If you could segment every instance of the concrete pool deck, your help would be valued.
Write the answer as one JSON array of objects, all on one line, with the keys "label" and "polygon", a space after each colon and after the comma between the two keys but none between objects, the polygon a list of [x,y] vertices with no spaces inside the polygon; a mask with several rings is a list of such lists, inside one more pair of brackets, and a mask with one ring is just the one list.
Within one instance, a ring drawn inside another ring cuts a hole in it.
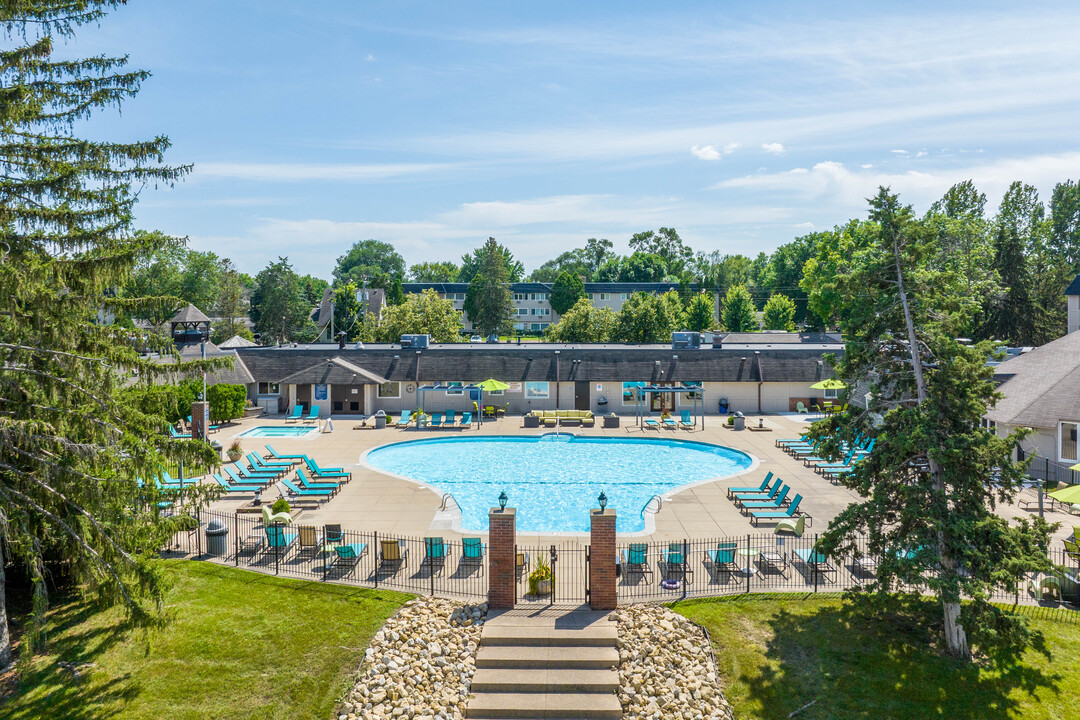
[{"label": "concrete pool deck", "polygon": [[[354,430],[357,420],[342,415],[333,419],[334,431],[301,438],[238,438],[244,432],[261,425],[285,426],[284,418],[274,416],[242,419],[210,437],[227,447],[237,439],[245,451],[266,455],[265,442],[281,453],[308,453],[321,465],[347,468],[354,476],[333,499],[318,508],[304,510],[301,523],[317,525],[337,523],[348,529],[383,532],[412,537],[440,535],[450,540],[479,533],[458,533],[451,528],[451,512],[440,512],[441,494],[421,485],[384,474],[359,463],[361,454],[373,447],[413,439],[459,435],[541,435],[552,431],[541,428],[524,428],[521,416],[485,421],[481,429],[402,430],[397,428]],[[855,493],[831,483],[773,445],[777,438],[797,437],[806,429],[807,415],[767,415],[759,419],[773,432],[732,431],[723,426],[723,417],[708,416],[704,430],[639,430],[632,416],[623,416],[621,428],[567,428],[568,432],[593,437],[645,437],[680,438],[731,447],[748,453],[760,461],[758,467],[743,474],[673,492],[655,517],[655,532],[640,536],[642,540],[665,541],[686,538],[728,537],[773,532],[770,524],[755,529],[725,496],[728,485],[757,485],[769,470],[789,484],[794,492],[804,495],[801,508],[814,518],[806,533],[821,532],[840,511],[858,497]],[[588,534],[562,535],[518,532],[518,543],[526,546],[575,541],[588,542]],[[1054,549],[1080,519],[1063,511],[1051,512],[1047,502],[1045,518],[1063,525],[1055,534]],[[212,509],[229,513],[252,499],[246,494],[213,502]],[[998,508],[1003,517],[1030,517],[1034,513],[1014,505]],[[279,496],[272,485],[263,494],[264,501],[271,502]],[[758,425],[759,417],[747,417],[747,424]]]}]

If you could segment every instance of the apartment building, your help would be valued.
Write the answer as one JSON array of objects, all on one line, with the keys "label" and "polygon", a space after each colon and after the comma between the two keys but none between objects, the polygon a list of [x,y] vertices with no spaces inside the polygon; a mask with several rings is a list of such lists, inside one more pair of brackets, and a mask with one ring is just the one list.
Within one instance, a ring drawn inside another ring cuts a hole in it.
[{"label": "apartment building", "polygon": [[[533,282],[511,283],[510,287],[515,311],[515,330],[527,333],[541,333],[550,325],[559,321],[560,316],[551,308],[550,299],[553,284]],[[635,291],[658,295],[679,288],[676,283],[617,283],[587,282],[584,289],[595,307],[607,307],[618,313],[624,303]],[[419,293],[430,288],[438,293],[440,297],[451,300],[456,308],[463,313],[463,323],[466,331],[473,331],[473,326],[464,310],[464,302],[468,287],[468,283],[403,283],[405,293]],[[719,293],[712,290],[714,317],[719,318]],[[693,291],[697,293],[697,286],[691,286]]]}]

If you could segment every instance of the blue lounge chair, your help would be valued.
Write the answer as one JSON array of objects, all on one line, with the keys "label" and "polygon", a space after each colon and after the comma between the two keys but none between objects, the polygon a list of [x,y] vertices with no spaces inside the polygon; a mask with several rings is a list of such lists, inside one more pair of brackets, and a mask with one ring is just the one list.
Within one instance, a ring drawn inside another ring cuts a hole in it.
[{"label": "blue lounge chair", "polygon": [[787,518],[791,518],[796,516],[802,498],[800,494],[796,494],[791,503],[785,511],[750,510],[751,523],[756,527],[759,520],[781,520]]},{"label": "blue lounge chair", "polygon": [[287,550],[298,537],[298,533],[294,532],[287,532],[284,526],[273,525],[265,528],[265,532],[268,544],[267,547],[276,550]]},{"label": "blue lounge chair", "polygon": [[335,555],[333,562],[327,568],[328,570],[336,567],[347,566],[351,572],[363,557],[367,554],[367,543],[352,543],[350,544],[341,544],[333,547]]},{"label": "blue lounge chair", "polygon": [[342,468],[320,468],[312,458],[305,456],[304,461],[312,475],[313,478],[319,480],[326,478],[346,478],[351,480],[351,472],[346,471]]},{"label": "blue lounge chair", "polygon": [[677,428],[678,424],[674,419],[669,416],[667,417],[662,417],[661,419],[663,426],[669,428],[673,429]]},{"label": "blue lounge chair", "polygon": [[462,538],[462,556],[459,562],[459,567],[479,568],[482,574],[484,570],[484,559],[486,547],[482,542],[481,538]]},{"label": "blue lounge chair", "polygon": [[679,426],[685,429],[691,429],[695,427],[695,423],[690,417],[690,410],[682,410],[680,419]]},{"label": "blue lounge chair", "polygon": [[455,425],[456,417],[456,412],[453,408],[446,411],[444,423],[444,425],[450,427]]},{"label": "blue lounge chair", "polygon": [[467,427],[471,426],[472,420],[472,411],[464,411],[458,423],[458,427]]},{"label": "blue lounge chair", "polygon": [[432,413],[430,417],[429,426],[432,427],[440,427],[443,423],[443,413]]},{"label": "blue lounge chair", "polygon": [[752,492],[768,492],[770,483],[773,478],[773,473],[769,471],[759,487],[728,487],[727,492],[730,499],[735,493]]},{"label": "blue lounge chair", "polygon": [[829,562],[827,556],[815,549],[805,548],[797,548],[793,552],[804,564],[808,566],[815,575],[819,574],[827,576],[831,573],[834,575],[833,581],[835,582],[835,575],[837,571]]},{"label": "blue lounge chair", "polygon": [[776,509],[782,508],[787,501],[787,498],[790,488],[785,484],[782,488],[779,494],[767,500],[763,500],[741,501],[741,506],[743,511]]},{"label": "blue lounge chair", "polygon": [[781,490],[786,485],[778,478],[776,482],[771,489],[765,492],[754,491],[733,493],[732,498],[737,505],[746,501],[761,501],[773,499]]},{"label": "blue lounge chair", "polygon": [[242,485],[253,485],[257,484],[264,486],[273,480],[274,476],[267,476],[257,477],[245,476],[237,472],[238,465],[226,465],[221,468],[232,480],[234,483]]},{"label": "blue lounge chair", "polygon": [[622,553],[620,559],[623,566],[623,571],[628,579],[631,573],[639,573],[645,582],[649,582],[649,578],[652,574],[652,570],[649,564],[647,543],[633,543],[628,546],[626,551]]},{"label": "blue lounge chair", "polygon": [[171,438],[176,439],[191,439],[191,434],[187,433],[179,433],[174,426],[170,424],[169,429]]},{"label": "blue lounge chair", "polygon": [[332,496],[340,490],[340,486],[336,483],[319,483],[310,481],[302,468],[297,468],[296,478],[299,482],[301,487],[307,490],[315,490],[329,492]]},{"label": "blue lounge chair", "polygon": [[310,424],[315,422],[318,420],[320,412],[320,405],[313,405],[308,415],[303,418],[303,422],[306,424]]},{"label": "blue lounge chair", "polygon": [[663,552],[664,570],[665,579],[680,579],[687,584],[691,584],[693,580],[693,569],[684,553],[684,547],[682,541],[669,542],[667,549]]},{"label": "blue lounge chair", "polygon": [[291,470],[293,464],[286,462],[264,462],[256,453],[250,452],[245,456],[251,469],[257,472],[272,472],[279,475],[284,474]]},{"label": "blue lounge chair", "polygon": [[652,418],[644,418],[644,427],[648,428],[652,428],[659,429],[660,423],[656,419]]},{"label": "blue lounge chair", "polygon": [[400,418],[395,424],[395,426],[400,428],[404,428],[408,426],[412,419],[412,412],[403,410]]},{"label": "blue lounge chair", "polygon": [[320,502],[328,501],[330,493],[326,491],[307,490],[299,488],[287,479],[283,479],[276,484],[283,497],[296,498],[305,498],[314,499]]},{"label": "blue lounge chair", "polygon": [[267,444],[264,447],[268,450],[269,454],[265,456],[266,459],[270,459],[290,461],[293,464],[300,462],[306,457],[304,454],[290,455],[278,453],[273,447]]},{"label": "blue lounge chair", "polygon": [[241,493],[253,493],[262,489],[263,485],[248,485],[232,484],[225,480],[219,474],[215,473],[211,476],[217,483],[223,487],[225,491],[230,493],[234,492]]},{"label": "blue lounge chair", "polygon": [[424,537],[425,551],[425,555],[421,563],[421,567],[429,567],[432,573],[440,572],[444,569],[446,557],[446,545],[443,537]]},{"label": "blue lounge chair", "polygon": [[727,572],[729,575],[736,573],[741,572],[742,568],[736,563],[735,559],[736,549],[733,547],[726,547],[723,542],[716,550],[704,550],[704,563],[707,567],[711,566],[717,571]]},{"label": "blue lounge chair", "polygon": [[285,416],[285,423],[295,422],[299,422],[302,418],[303,409],[302,405],[298,404],[293,407],[291,414]]},{"label": "blue lounge chair", "polygon": [[263,471],[241,465],[238,463],[234,463],[233,466],[241,477],[248,479],[261,480],[268,483],[278,477],[280,473],[273,471]]},{"label": "blue lounge chair", "polygon": [[777,447],[783,447],[794,444],[808,444],[808,435],[804,435],[799,438],[793,439],[777,439],[774,444]]}]

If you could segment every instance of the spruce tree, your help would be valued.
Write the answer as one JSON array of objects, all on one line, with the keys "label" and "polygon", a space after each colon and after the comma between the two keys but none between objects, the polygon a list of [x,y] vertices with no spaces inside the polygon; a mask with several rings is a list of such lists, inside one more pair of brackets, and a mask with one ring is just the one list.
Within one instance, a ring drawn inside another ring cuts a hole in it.
[{"label": "spruce tree", "polygon": [[[140,356],[128,329],[91,322],[103,306],[130,313],[154,303],[147,299],[113,297],[129,277],[136,260],[154,251],[153,243],[130,233],[136,185],[174,183],[188,168],[162,165],[169,142],[164,136],[132,143],[94,141],[79,136],[80,122],[135,95],[148,73],[126,69],[126,59],[100,56],[78,59],[54,56],[54,44],[85,24],[95,25],[117,0],[42,0],[2,4],[0,15],[5,40],[0,62],[0,371],[0,667],[9,663],[11,652],[3,590],[5,561],[24,566],[34,586],[33,618],[23,637],[27,653],[40,645],[46,601],[47,564],[61,563],[66,573],[102,599],[122,601],[136,621],[156,619],[161,586],[154,555],[185,517],[161,518],[157,506],[162,497],[152,481],[167,460],[209,465],[215,456],[204,442],[167,440],[162,415],[142,411],[128,398],[166,370]],[[192,371],[192,365],[172,366],[169,371]],[[188,501],[198,501],[198,492],[185,494]]]},{"label": "spruce tree", "polygon": [[501,248],[493,238],[489,238],[484,247],[476,253],[481,257],[481,264],[469,284],[464,306],[474,327],[480,330],[484,335],[501,334],[509,332],[512,328],[514,307],[510,287],[510,274]]}]

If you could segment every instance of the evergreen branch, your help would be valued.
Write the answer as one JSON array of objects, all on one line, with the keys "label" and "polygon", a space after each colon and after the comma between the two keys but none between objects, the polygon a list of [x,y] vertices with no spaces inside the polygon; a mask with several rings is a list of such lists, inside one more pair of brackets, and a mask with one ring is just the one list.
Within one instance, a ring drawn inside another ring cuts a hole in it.
[{"label": "evergreen branch", "polygon": [[0,342],[0,348],[6,348],[18,350],[24,350],[36,353],[44,353],[52,355],[66,357],[92,363],[100,363],[105,364],[105,360],[101,358],[88,357],[66,352],[46,349],[37,347],[13,344]]},{"label": "evergreen branch", "polygon": [[96,395],[85,389],[53,374],[27,368],[15,366],[4,365],[0,367],[2,371],[26,373],[49,379],[57,382],[79,391],[96,402],[105,412],[109,411],[107,404],[100,398]]}]

